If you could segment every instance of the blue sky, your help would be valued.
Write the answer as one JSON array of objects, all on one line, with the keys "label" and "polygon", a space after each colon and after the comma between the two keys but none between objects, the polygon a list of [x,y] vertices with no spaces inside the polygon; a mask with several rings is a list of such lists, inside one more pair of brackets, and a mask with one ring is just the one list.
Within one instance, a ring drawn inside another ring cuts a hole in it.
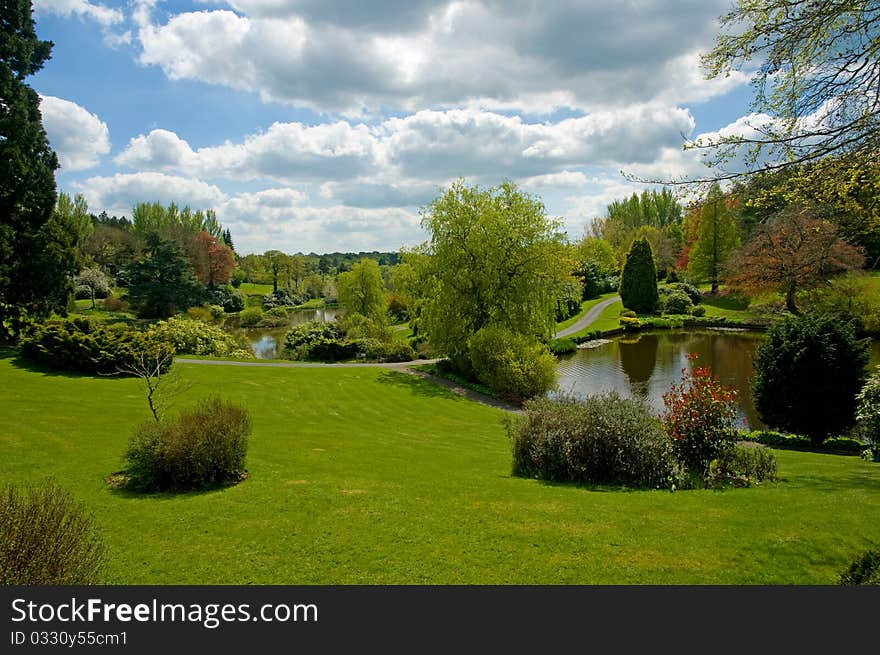
[{"label": "blue sky", "polygon": [[710,48],[728,0],[590,1],[476,0],[472,1],[392,0],[365,3],[355,0],[225,0],[98,2],[87,0],[34,0],[37,35],[55,42],[52,59],[28,81],[41,95],[44,126],[63,164],[57,175],[59,190],[84,194],[91,210],[126,216],[137,201],[175,202],[195,208],[214,208],[242,253],[279,249],[291,252],[394,250],[424,241],[418,211],[454,179],[490,186],[509,178],[543,199],[549,215],[561,218],[570,237],[577,238],[610,201],[647,187],[623,179],[620,170],[657,179],[698,175],[705,170],[694,151],[682,152],[682,136],[744,131],[751,93],[745,73],[718,80],[704,80],[698,54]]}]

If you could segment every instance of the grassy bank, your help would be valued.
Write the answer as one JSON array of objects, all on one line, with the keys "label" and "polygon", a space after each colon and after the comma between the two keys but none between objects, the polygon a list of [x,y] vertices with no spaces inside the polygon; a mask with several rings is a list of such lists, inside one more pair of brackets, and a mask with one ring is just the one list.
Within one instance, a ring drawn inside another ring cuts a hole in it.
[{"label": "grassy bank", "polygon": [[511,477],[509,447],[501,422],[503,412],[470,402],[413,376],[374,368],[310,369],[177,365],[185,390],[173,403],[177,408],[215,391],[248,407],[254,420],[248,462],[250,478],[232,489],[176,496],[136,496],[110,490],[103,479],[121,466],[120,457],[134,425],[149,415],[138,380],[83,377],[30,370],[8,355],[0,361],[0,379],[6,391],[0,399],[0,478],[13,483],[53,476],[93,510],[109,547],[108,583],[132,584],[546,583],[703,584],[829,584],[861,550],[880,543],[880,467],[855,458],[778,450],[781,483],[762,488],[689,492],[600,490],[551,485]]}]

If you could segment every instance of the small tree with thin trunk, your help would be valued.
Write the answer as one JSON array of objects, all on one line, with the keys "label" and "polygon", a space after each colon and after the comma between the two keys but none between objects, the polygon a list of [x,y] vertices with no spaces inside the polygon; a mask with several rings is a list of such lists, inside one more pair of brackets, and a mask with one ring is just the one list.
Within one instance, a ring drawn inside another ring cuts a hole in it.
[{"label": "small tree with thin trunk", "polygon": [[166,343],[149,340],[145,340],[142,346],[135,351],[128,359],[125,364],[118,367],[116,372],[140,378],[144,383],[149,407],[154,420],[158,423],[162,420],[158,398],[160,387],[165,391],[178,384],[179,380],[169,372],[174,358],[174,349]]},{"label": "small tree with thin trunk", "polygon": [[796,303],[796,292],[815,285],[835,274],[862,267],[864,259],[860,251],[839,237],[833,225],[815,216],[813,211],[807,208],[791,207],[780,212],[755,229],[752,237],[732,259],[727,282],[730,287],[748,293],[781,290],[785,295],[787,309],[794,314],[799,312]]},{"label": "small tree with thin trunk", "polygon": [[688,276],[696,280],[709,280],[711,284],[711,294],[717,294],[719,287],[719,279],[724,265],[728,260],[731,254],[739,245],[736,223],[730,210],[726,203],[719,187],[715,185],[700,210],[696,241],[691,246],[688,257]]}]

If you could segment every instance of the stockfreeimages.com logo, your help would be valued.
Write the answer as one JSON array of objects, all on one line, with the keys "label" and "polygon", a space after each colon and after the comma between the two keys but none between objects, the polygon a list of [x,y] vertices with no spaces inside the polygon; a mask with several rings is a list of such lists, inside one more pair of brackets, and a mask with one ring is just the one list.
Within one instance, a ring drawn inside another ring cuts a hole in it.
[{"label": "stockfreeimages.com logo", "polygon": [[146,603],[108,603],[99,598],[91,598],[81,601],[74,597],[64,602],[39,603],[20,598],[12,600],[12,622],[46,623],[59,622],[64,623],[129,622],[148,623],[197,623],[208,629],[215,629],[224,623],[245,622],[285,623],[290,622],[307,622],[316,623],[318,619],[318,609],[316,604],[264,604],[254,609],[250,604],[190,603],[162,603],[155,599]]}]

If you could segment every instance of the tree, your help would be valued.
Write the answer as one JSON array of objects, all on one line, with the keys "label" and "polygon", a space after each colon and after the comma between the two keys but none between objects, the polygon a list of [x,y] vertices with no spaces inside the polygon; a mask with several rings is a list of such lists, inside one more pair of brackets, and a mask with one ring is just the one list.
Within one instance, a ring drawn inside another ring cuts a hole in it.
[{"label": "tree", "polygon": [[214,288],[218,285],[225,285],[230,282],[235,265],[233,252],[224,243],[205,231],[201,231],[190,240],[190,258],[193,264],[194,274],[199,281],[210,289]]},{"label": "tree", "polygon": [[716,183],[710,192],[709,196],[700,211],[699,225],[697,229],[697,238],[690,248],[688,258],[688,276],[698,281],[708,279],[711,283],[711,293],[717,294],[719,286],[719,276],[723,266],[728,260],[731,254],[739,245],[737,227],[732,214],[721,193],[720,187]]},{"label": "tree", "polygon": [[865,370],[869,357],[867,343],[856,339],[854,326],[831,316],[804,315],[796,317],[789,316],[773,324],[755,354],[755,370],[752,387],[755,405],[763,421],[770,426],[809,436],[814,444],[820,444],[826,437],[844,434],[853,424],[857,402],[856,398],[865,378]]},{"label": "tree", "polygon": [[638,313],[650,313],[656,309],[659,299],[656,271],[651,247],[647,239],[642,238],[633,242],[632,246],[626,258],[622,273],[620,285],[620,293],[623,306]]},{"label": "tree", "polygon": [[176,243],[164,240],[157,234],[153,233],[146,236],[146,252],[129,270],[128,298],[138,309],[138,315],[145,317],[169,317],[177,311],[199,304],[204,290],[193,275],[189,262],[181,253]]},{"label": "tree", "polygon": [[814,216],[810,208],[790,207],[776,214],[772,219],[756,228],[752,237],[732,260],[729,269],[728,283],[731,288],[747,292],[781,290],[786,294],[786,309],[797,314],[796,291],[816,284],[833,274],[860,267],[864,260],[859,251],[838,237],[833,225]]},{"label": "tree", "polygon": [[719,172],[710,179],[729,179],[760,170],[775,170],[842,154],[858,162],[876,162],[880,144],[880,119],[877,90],[880,79],[880,10],[874,0],[829,0],[821,2],[804,2],[797,0],[738,0],[736,6],[721,18],[721,30],[713,50],[703,57],[702,62],[709,78],[728,76],[734,71],[758,64],[751,81],[754,91],[752,110],[773,117],[756,126],[752,136],[731,135],[691,145],[714,150],[713,165],[723,165],[745,149],[746,171]]},{"label": "tree", "polygon": [[585,236],[576,246],[576,257],[581,262],[592,262],[596,267],[599,273],[604,276],[614,276],[619,274],[620,270],[620,266],[613,249],[610,243],[603,239],[589,236]]},{"label": "tree", "polygon": [[35,32],[30,1],[21,0],[0,6],[0,305],[43,316],[54,310],[64,313],[71,288],[70,279],[76,270],[72,239],[57,222],[52,220],[56,197],[54,172],[58,167],[57,157],[50,147],[41,120],[38,94],[23,82],[26,77],[37,72],[50,57],[52,42],[38,40]]},{"label": "tree", "polygon": [[457,367],[468,368],[467,344],[470,337],[486,326],[498,325],[518,334],[549,338],[555,325],[555,303],[563,284],[571,280],[570,271],[574,269],[558,221],[547,218],[543,203],[531,195],[521,191],[510,181],[489,189],[467,186],[459,179],[422,211],[422,225],[432,236],[420,251],[427,256],[410,258],[420,277],[420,324],[428,334],[432,344],[452,357]]},{"label": "tree", "polygon": [[262,258],[265,271],[272,275],[273,293],[278,291],[278,277],[286,265],[288,257],[285,253],[277,250],[269,250],[264,253]]},{"label": "tree", "polygon": [[95,309],[95,300],[97,296],[106,297],[111,292],[111,281],[107,275],[98,268],[85,268],[75,277],[75,285],[78,287],[83,287],[87,288],[91,301],[91,308]]},{"label": "tree", "polygon": [[381,324],[387,323],[387,317],[386,292],[380,268],[375,260],[365,258],[353,264],[351,271],[338,275],[337,288],[339,303],[346,309],[349,314],[359,314]]}]

